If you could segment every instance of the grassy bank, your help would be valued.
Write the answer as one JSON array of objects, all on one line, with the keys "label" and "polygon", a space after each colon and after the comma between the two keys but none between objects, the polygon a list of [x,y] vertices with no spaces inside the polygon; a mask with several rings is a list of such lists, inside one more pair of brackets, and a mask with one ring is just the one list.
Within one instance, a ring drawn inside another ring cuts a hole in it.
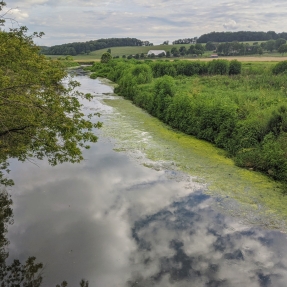
[{"label": "grassy bank", "polygon": [[276,180],[287,183],[287,106],[286,102],[287,92],[286,73],[276,75],[271,72],[275,64],[269,63],[246,63],[242,65],[237,61],[230,62],[222,60],[217,60],[207,63],[203,62],[175,61],[177,62],[153,61],[140,62],[132,61],[112,61],[107,64],[94,64],[92,71],[94,72],[93,77],[99,76],[106,77],[118,83],[117,93],[131,100],[137,105],[173,128],[185,133],[210,142],[225,150],[227,155],[234,160],[237,165],[252,170],[259,171]]}]

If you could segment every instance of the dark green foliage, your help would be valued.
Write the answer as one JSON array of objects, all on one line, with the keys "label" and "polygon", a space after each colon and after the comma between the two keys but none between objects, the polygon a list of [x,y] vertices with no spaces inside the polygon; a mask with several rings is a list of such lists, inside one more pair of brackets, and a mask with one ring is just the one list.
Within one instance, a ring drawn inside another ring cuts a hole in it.
[{"label": "dark green foliage", "polygon": [[216,49],[216,47],[214,43],[210,41],[206,43],[205,48],[207,51],[212,51]]},{"label": "dark green foliage", "polygon": [[175,68],[173,63],[171,62],[155,61],[157,62],[151,62],[150,65],[152,69],[153,73],[153,75],[155,78],[165,76],[163,75],[168,75],[173,77],[177,75],[177,72]]},{"label": "dark green foliage", "polygon": [[213,32],[206,34],[204,34],[198,38],[197,42],[199,43],[216,42],[228,42],[237,41],[241,42],[250,41],[267,41],[271,39],[275,40],[279,38],[282,38],[287,39],[287,34],[286,32],[278,33],[278,34],[273,31],[264,32],[244,31],[239,31],[237,32]]},{"label": "dark green foliage", "polygon": [[246,167],[265,172],[270,176],[277,180],[287,181],[287,171],[286,148],[286,143],[287,137],[286,133],[281,134],[279,140],[275,137],[273,133],[268,133],[264,138],[262,144],[256,147],[248,149],[244,149],[240,151],[237,155],[235,159],[236,164],[243,167]]},{"label": "dark green foliage", "polygon": [[266,50],[271,52],[275,49],[276,45],[276,41],[274,40],[270,40],[266,42]]},{"label": "dark green foliage", "polygon": [[275,44],[275,48],[278,50],[279,47],[285,44],[286,44],[286,39],[281,38],[277,38],[279,39],[276,39]]},{"label": "dark green foliage", "polygon": [[135,78],[130,76],[129,72],[119,79],[118,84],[119,84],[118,87],[115,88],[115,93],[117,93],[131,100],[136,96],[138,89],[137,83]]},{"label": "dark green foliage", "polygon": [[111,54],[108,52],[104,52],[106,53],[102,54],[101,59],[101,63],[108,63],[112,58]]},{"label": "dark green foliage", "polygon": [[205,62],[197,61],[181,61],[177,60],[172,62],[168,61],[165,62],[161,61],[151,62],[150,65],[152,69],[154,78],[165,76],[163,75],[168,75],[174,77],[178,75],[191,76],[196,75],[200,75],[205,74],[207,70]]},{"label": "dark green foliage", "polygon": [[174,65],[177,72],[177,75],[191,76],[196,75],[201,75],[206,73],[206,64],[205,62],[197,61],[177,61],[172,65]]},{"label": "dark green foliage", "polygon": [[207,70],[208,68],[208,74],[213,75],[227,75],[229,72],[229,61],[225,60],[214,60],[208,63],[208,65]]},{"label": "dark green foliage", "polygon": [[21,264],[19,260],[14,260],[11,265],[6,265],[5,263],[0,265],[0,275],[1,287],[36,287],[40,287],[43,279],[41,273],[43,267],[43,263],[35,263],[36,257],[30,257],[26,260],[25,264]]},{"label": "dark green foliage", "polygon": [[276,75],[278,74],[285,73],[287,72],[287,61],[284,61],[277,63],[272,70],[273,74],[277,74]]},{"label": "dark green foliage", "polygon": [[[263,66],[259,64],[246,64],[242,67],[238,61],[214,60],[208,63],[196,61],[150,61],[141,62],[133,60],[127,61],[114,61],[104,64],[94,64],[92,71],[99,73],[105,72],[108,78],[118,83],[115,92],[131,100],[136,104],[172,127],[186,133],[208,141],[225,150],[235,161],[237,165],[263,172],[275,179],[287,182],[287,107],[284,103],[287,95],[287,84],[285,75],[271,75],[271,64]],[[272,72],[277,68],[287,64],[283,62],[276,65]],[[228,75],[238,75],[232,78]],[[151,78],[152,73],[155,79]],[[202,78],[197,75],[204,75]]]},{"label": "dark green foliage", "polygon": [[280,135],[283,130],[283,132],[287,132],[287,110],[286,106],[280,106],[279,109],[275,110],[270,117],[267,123],[267,129],[268,133],[269,131],[273,133],[275,136],[279,136],[279,133]]},{"label": "dark green foliage", "polygon": [[[90,119],[95,113],[86,117],[82,111],[80,98],[92,99],[90,94],[85,95],[77,91],[78,83],[70,79],[61,62],[48,60],[45,56],[39,54],[39,49],[33,41],[35,34],[29,37],[26,26],[8,31],[0,30],[0,123],[0,184],[13,184],[6,180],[7,168],[2,169],[11,157],[20,161],[31,160],[31,158],[42,159],[46,157],[52,166],[66,161],[77,162],[83,159],[82,150],[90,147],[87,142],[96,142],[97,138],[93,129],[102,125],[100,123],[94,124]],[[65,86],[63,84],[63,78],[67,78]],[[67,57],[68,62],[71,57]]]},{"label": "dark green foliage", "polygon": [[165,118],[165,113],[167,108],[171,101],[171,96],[172,98],[175,94],[176,89],[174,80],[172,77],[165,75],[155,81],[153,89],[153,93],[154,97],[152,113],[154,115],[158,118],[162,120]]},{"label": "dark green foliage", "polygon": [[174,79],[171,77],[166,75],[156,80],[154,84],[154,91],[153,89],[154,94],[163,94],[167,96],[173,97],[175,94],[176,89]]},{"label": "dark green foliage", "polygon": [[231,62],[230,60],[229,67],[229,75],[236,75],[241,74],[241,70],[242,66],[241,62],[240,62],[236,60],[232,60]]},{"label": "dark green foliage", "polygon": [[281,45],[278,49],[278,52],[283,54],[286,53],[287,53],[287,44],[285,44]]},{"label": "dark green foliage", "polygon": [[137,65],[132,68],[131,71],[132,76],[135,78],[137,84],[143,84],[150,83],[152,80],[152,70],[150,66],[146,64],[139,64],[141,65]]},{"label": "dark green foliage", "polygon": [[11,196],[4,190],[0,189],[0,267],[4,262],[8,255],[5,249],[6,245],[7,246],[8,242],[5,236],[9,224],[13,223],[12,218],[13,213],[12,208],[11,209],[12,203]]},{"label": "dark green foliage", "polygon": [[138,39],[132,38],[110,38],[108,39],[103,39],[95,40],[84,42],[77,42],[59,45],[54,46],[50,47],[46,47],[42,49],[42,53],[48,55],[73,55],[84,54],[89,52],[98,50],[112,47],[135,46],[140,46],[142,43],[142,41]]}]

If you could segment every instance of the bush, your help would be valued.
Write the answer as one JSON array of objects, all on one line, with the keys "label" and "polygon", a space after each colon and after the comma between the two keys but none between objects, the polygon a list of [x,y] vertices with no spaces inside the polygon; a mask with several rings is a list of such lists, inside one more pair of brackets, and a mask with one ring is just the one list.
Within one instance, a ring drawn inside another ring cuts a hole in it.
[{"label": "bush", "polygon": [[208,63],[207,71],[208,69],[208,74],[213,75],[228,75],[229,73],[229,61],[227,60],[214,60]]},{"label": "bush", "polygon": [[165,114],[167,110],[167,108],[170,102],[171,96],[172,98],[175,94],[176,89],[174,80],[172,77],[168,76],[163,76],[165,77],[160,78],[155,81],[153,89],[154,101],[154,106],[152,112],[152,114],[162,120],[165,118]]},{"label": "bush", "polygon": [[150,66],[151,66],[153,72],[153,76],[156,78],[158,77],[162,77],[166,75],[171,76],[173,77],[177,75],[177,73],[176,68],[175,68],[173,63],[171,62],[155,61],[157,62],[150,62]]},{"label": "bush", "polygon": [[278,63],[277,63],[272,70],[273,74],[278,75],[276,74],[287,73],[287,61],[283,61]]},{"label": "bush", "polygon": [[149,83],[151,82],[153,77],[152,74],[152,70],[150,66],[146,64],[140,64],[135,66],[131,69],[131,73],[133,77],[134,77],[137,84],[144,84]]},{"label": "bush", "polygon": [[231,62],[230,60],[229,67],[229,75],[234,75],[241,74],[241,70],[242,66],[241,62],[240,62],[236,60],[232,60]]},{"label": "bush", "polygon": [[131,77],[129,73],[127,73],[118,81],[119,86],[115,88],[114,92],[122,96],[131,100],[136,96],[138,89],[137,83],[136,83],[135,79]]},{"label": "bush", "polygon": [[112,61],[112,57],[110,53],[106,52],[103,54],[102,53],[101,59],[101,63],[108,63],[111,59]]}]

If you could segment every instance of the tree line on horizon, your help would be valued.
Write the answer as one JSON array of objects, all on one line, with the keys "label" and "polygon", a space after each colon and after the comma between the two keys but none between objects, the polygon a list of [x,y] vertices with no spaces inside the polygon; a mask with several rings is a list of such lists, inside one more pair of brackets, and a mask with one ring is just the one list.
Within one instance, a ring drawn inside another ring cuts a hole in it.
[{"label": "tree line on horizon", "polygon": [[[284,38],[279,38],[275,40],[272,39],[265,42],[253,42],[252,45],[248,43],[241,43],[237,41],[227,42],[220,42],[222,43],[214,42],[207,42],[205,46],[205,51],[213,51],[217,53],[221,56],[249,55],[253,55],[257,54],[261,55],[265,52],[269,52],[271,53],[275,51],[282,54],[287,53],[287,46],[286,42],[287,42]],[[196,44],[199,45],[201,44]]]},{"label": "tree line on horizon", "polygon": [[[148,41],[144,41],[134,38],[108,38],[106,39],[102,39],[94,40],[83,42],[77,42],[69,43],[47,47],[41,47],[41,53],[48,55],[68,55],[75,56],[81,54],[89,54],[90,52],[107,48],[117,47],[132,46],[145,46],[148,42],[150,46],[154,45]],[[273,31],[264,32],[244,31],[239,31],[237,32],[213,32],[206,34],[201,35],[198,39],[195,37],[197,43],[206,43],[210,42],[215,43],[239,42],[258,41],[267,41],[272,40],[283,39],[287,40],[287,32],[277,33]],[[180,39],[173,42],[173,44],[183,44],[182,39]],[[164,41],[168,44],[169,41]]]},{"label": "tree line on horizon", "polygon": [[94,40],[83,42],[78,42],[70,43],[48,47],[42,47],[41,53],[48,55],[69,55],[73,56],[81,54],[88,54],[93,51],[112,47],[133,46],[141,46],[143,45],[141,40],[134,38],[109,38],[107,39],[102,39]]},{"label": "tree line on horizon", "polygon": [[234,32],[212,32],[205,34],[201,35],[197,40],[197,43],[218,42],[230,42],[237,41],[241,42],[256,41],[261,41],[276,40],[280,38],[287,40],[287,32],[277,33],[274,31],[263,32],[249,31],[238,31]]}]

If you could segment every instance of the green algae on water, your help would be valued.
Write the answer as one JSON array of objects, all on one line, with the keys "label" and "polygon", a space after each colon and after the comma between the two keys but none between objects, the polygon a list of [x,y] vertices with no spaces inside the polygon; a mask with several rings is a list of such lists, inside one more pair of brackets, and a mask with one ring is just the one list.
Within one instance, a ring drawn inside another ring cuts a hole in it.
[{"label": "green algae on water", "polygon": [[240,216],[244,222],[270,228],[285,230],[285,222],[287,222],[287,197],[282,194],[282,186],[262,174],[237,167],[231,159],[225,156],[224,151],[205,141],[200,140],[172,129],[133,104],[129,101],[117,96],[113,99],[105,99],[104,103],[114,108],[114,112],[109,115],[109,120],[103,127],[103,133],[116,140],[115,150],[127,153],[147,167],[157,170],[179,170],[192,176],[195,182],[205,183],[207,187],[205,192],[215,197],[218,207],[233,215]]}]

